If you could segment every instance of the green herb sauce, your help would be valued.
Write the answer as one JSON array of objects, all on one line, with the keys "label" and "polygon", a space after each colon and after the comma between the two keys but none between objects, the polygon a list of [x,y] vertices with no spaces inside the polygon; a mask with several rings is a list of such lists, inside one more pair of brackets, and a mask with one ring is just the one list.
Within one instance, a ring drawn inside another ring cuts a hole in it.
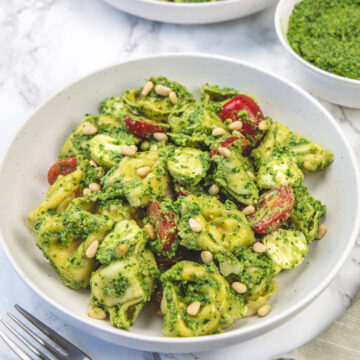
[{"label": "green herb sauce", "polygon": [[314,65],[324,70],[341,76],[360,80],[360,0],[304,0],[296,5],[293,12],[290,17],[287,37],[290,45],[302,58]]}]

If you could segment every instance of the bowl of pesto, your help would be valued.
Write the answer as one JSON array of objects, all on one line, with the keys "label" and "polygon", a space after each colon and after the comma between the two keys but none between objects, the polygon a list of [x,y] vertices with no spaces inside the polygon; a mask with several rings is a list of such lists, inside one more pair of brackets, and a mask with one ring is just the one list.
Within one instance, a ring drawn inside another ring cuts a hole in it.
[{"label": "bowl of pesto", "polygon": [[8,190],[0,193],[0,215],[1,242],[10,260],[23,279],[62,317],[73,325],[105,340],[142,350],[166,352],[182,352],[210,350],[244,341],[271,330],[303,309],[330,283],[350,252],[359,229],[359,176],[354,156],[334,119],[316,100],[295,85],[245,63],[217,56],[189,54],[153,56],[123,62],[94,73],[72,84],[48,101],[28,120],[11,145],[2,165],[0,185]]},{"label": "bowl of pesto", "polygon": [[223,22],[243,17],[260,11],[274,4],[277,0],[185,0],[102,0],[110,5],[123,11],[139,17],[155,21],[179,24],[203,24]]},{"label": "bowl of pesto", "polygon": [[299,71],[299,77],[306,87],[315,94],[331,102],[344,106],[360,109],[360,3],[356,0],[281,0],[278,5],[275,16],[275,25],[278,38],[287,51],[296,61],[296,65]]}]

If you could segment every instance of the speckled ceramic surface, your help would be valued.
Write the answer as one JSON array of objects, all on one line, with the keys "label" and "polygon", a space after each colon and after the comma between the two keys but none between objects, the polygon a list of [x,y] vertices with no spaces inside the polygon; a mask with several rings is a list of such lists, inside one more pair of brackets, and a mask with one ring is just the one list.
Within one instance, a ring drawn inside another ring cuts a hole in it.
[{"label": "speckled ceramic surface", "polygon": [[276,0],[222,0],[215,2],[187,3],[181,3],[167,2],[156,0],[102,0],[116,8],[126,12],[146,19],[168,23],[183,24],[201,24],[216,23],[243,17],[258,12],[275,3]]},{"label": "speckled ceramic surface", "polygon": [[[274,328],[294,315],[318,296],[335,276],[353,245],[359,226],[358,175],[355,162],[350,149],[337,124],[327,111],[312,97],[295,86],[245,63],[221,57],[197,55],[164,55],[124,62],[94,73],[71,85],[45,103],[29,120],[18,134],[4,160],[0,180],[0,188],[12,183],[8,191],[0,193],[0,221],[3,245],[12,263],[32,288],[50,304],[57,313],[76,326],[109,341],[143,350],[173,352],[208,350],[230,345],[256,337]],[[334,151],[336,160],[324,173],[308,175],[306,182],[314,195],[327,205],[328,213],[326,220],[328,233],[325,240],[311,245],[307,261],[296,269],[278,275],[279,294],[270,299],[273,309],[270,315],[262,319],[255,317],[240,320],[223,334],[194,338],[164,338],[161,333],[161,320],[153,314],[150,305],[145,309],[129,332],[112,328],[108,322],[94,320],[87,317],[88,293],[75,292],[63,286],[55,273],[36,248],[25,220],[28,211],[37,205],[47,188],[45,175],[48,168],[54,161],[65,138],[85,113],[95,113],[101,101],[107,96],[119,95],[127,89],[141,85],[146,77],[161,74],[181,82],[197,95],[203,82],[239,88],[255,96],[265,114]]]}]

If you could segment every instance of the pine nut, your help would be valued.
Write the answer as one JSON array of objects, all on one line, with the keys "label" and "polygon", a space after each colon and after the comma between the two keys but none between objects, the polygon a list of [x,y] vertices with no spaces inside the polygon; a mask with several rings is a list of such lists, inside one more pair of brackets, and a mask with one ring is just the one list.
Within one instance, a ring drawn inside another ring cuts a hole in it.
[{"label": "pine nut", "polygon": [[264,317],[269,314],[271,310],[271,306],[268,304],[264,304],[266,305],[262,305],[259,309],[258,307],[257,314],[258,316],[263,317]]},{"label": "pine nut", "polygon": [[145,141],[141,143],[141,149],[145,151],[149,149],[150,147],[150,143],[147,141]]},{"label": "pine nut", "polygon": [[201,254],[201,258],[204,264],[208,264],[212,262],[213,262],[214,256],[213,258],[213,254],[209,251],[202,251]]},{"label": "pine nut", "polygon": [[131,149],[136,152],[137,152],[138,149],[136,145],[131,145],[129,146],[130,148]]},{"label": "pine nut", "polygon": [[253,171],[252,173],[249,169],[249,171],[247,171],[248,176],[252,179],[255,179],[255,175],[253,173]]},{"label": "pine nut", "polygon": [[169,98],[172,104],[175,105],[178,103],[178,99],[176,93],[173,91],[171,91],[169,95]]},{"label": "pine nut", "polygon": [[134,150],[136,149],[132,147],[127,145],[121,145],[120,149],[121,153],[125,156],[132,156],[136,154],[137,150],[138,149]]},{"label": "pine nut", "polygon": [[230,157],[231,153],[231,152],[228,148],[224,147],[220,147],[218,148],[219,154],[220,154],[227,158]]},{"label": "pine nut", "polygon": [[191,316],[195,316],[199,312],[201,305],[201,303],[197,301],[192,303],[187,307],[187,313]]},{"label": "pine nut", "polygon": [[246,293],[247,289],[246,285],[240,282],[233,282],[231,285],[232,289],[237,293],[239,294],[243,294]]},{"label": "pine nut", "polygon": [[99,166],[97,164],[92,158],[89,162],[91,166],[95,167],[95,168]]},{"label": "pine nut", "polygon": [[107,316],[104,310],[98,307],[96,307],[91,309],[90,309],[88,313],[88,316],[97,320],[104,320]]},{"label": "pine nut", "polygon": [[267,248],[263,243],[259,242],[255,242],[253,246],[253,251],[257,253],[265,253],[267,250]]},{"label": "pine nut", "polygon": [[223,128],[218,127],[214,129],[213,128],[212,135],[212,136],[217,137],[217,136],[221,136],[227,133],[226,132]]},{"label": "pine nut", "polygon": [[325,235],[327,231],[327,228],[325,224],[320,224],[318,230],[317,240],[318,240],[322,239]]},{"label": "pine nut", "polygon": [[153,88],[154,85],[153,82],[149,81],[150,82],[146,82],[141,92],[141,96],[145,97],[150,93]]},{"label": "pine nut", "polygon": [[120,244],[116,249],[114,254],[116,258],[119,258],[123,256],[128,252],[129,248],[127,244]]},{"label": "pine nut", "polygon": [[259,130],[264,131],[268,128],[268,125],[266,120],[262,120],[259,124],[258,126]]},{"label": "pine nut", "polygon": [[137,175],[142,178],[143,178],[147,176],[151,169],[151,167],[147,166],[139,168],[136,171]]},{"label": "pine nut", "polygon": [[192,217],[190,220],[189,218],[189,223],[190,227],[193,232],[201,232],[202,230],[202,225],[194,219]]},{"label": "pine nut", "polygon": [[156,85],[155,90],[155,92],[161,96],[165,96],[163,97],[169,96],[170,92],[171,94],[171,89],[169,87],[161,85]]},{"label": "pine nut", "polygon": [[100,190],[101,188],[100,184],[96,183],[91,183],[89,186],[89,190],[92,192],[96,192]]},{"label": "pine nut", "polygon": [[239,131],[235,130],[233,132],[232,130],[232,135],[235,136],[239,137],[243,137],[243,136]]},{"label": "pine nut", "polygon": [[158,141],[160,142],[161,141],[166,141],[164,142],[168,141],[168,137],[165,133],[157,132],[155,133],[153,133],[153,137]]},{"label": "pine nut", "polygon": [[84,188],[83,191],[83,196],[87,196],[91,194],[92,193],[90,189],[88,188]]},{"label": "pine nut", "polygon": [[230,131],[239,130],[242,128],[242,122],[240,121],[236,121],[231,123],[228,125],[228,128]]},{"label": "pine nut", "polygon": [[253,214],[255,211],[255,207],[250,205],[248,206],[247,206],[242,210],[243,214],[247,216]]},{"label": "pine nut", "polygon": [[154,227],[152,224],[149,223],[145,225],[144,228],[145,231],[151,240],[152,240],[156,239],[156,235]]},{"label": "pine nut", "polygon": [[98,129],[93,125],[89,123],[85,125],[82,129],[83,134],[87,136],[93,135],[97,133]]},{"label": "pine nut", "polygon": [[216,195],[219,191],[220,190],[218,185],[216,184],[214,184],[210,186],[208,190],[208,193],[211,195]]},{"label": "pine nut", "polygon": [[94,258],[98,249],[99,245],[99,241],[97,240],[96,240],[90,244],[86,251],[86,254],[87,258]]},{"label": "pine nut", "polygon": [[97,175],[98,179],[102,178],[104,176],[104,172],[103,169],[99,168],[98,167],[98,171]]}]

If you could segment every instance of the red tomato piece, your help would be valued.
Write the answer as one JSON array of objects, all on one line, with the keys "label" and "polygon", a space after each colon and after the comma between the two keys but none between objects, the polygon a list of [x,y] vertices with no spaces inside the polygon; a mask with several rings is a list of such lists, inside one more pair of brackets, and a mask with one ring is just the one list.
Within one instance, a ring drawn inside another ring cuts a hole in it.
[{"label": "red tomato piece", "polygon": [[239,140],[243,141],[242,142],[242,149],[244,152],[246,151],[248,146],[249,146],[249,140],[245,138],[241,137],[231,136],[220,142],[218,147],[213,149],[210,153],[210,157],[212,157],[218,154],[219,152],[218,148],[220,147],[224,147],[228,148],[235,142]]},{"label": "red tomato piece", "polygon": [[167,124],[156,123],[149,120],[141,119],[135,119],[128,115],[126,115],[125,118],[125,122],[127,127],[129,131],[137,137],[141,138],[145,138],[157,132],[166,132],[168,128]]},{"label": "red tomato piece", "polygon": [[254,231],[260,234],[267,234],[276,231],[279,227],[283,225],[290,215],[293,208],[295,199],[292,187],[287,185],[283,185],[272,189],[262,194],[259,199],[255,213],[250,216]]},{"label": "red tomato piece", "polygon": [[77,161],[76,157],[69,157],[69,158],[62,160],[59,161],[52,165],[48,172],[48,181],[51,186],[56,180],[59,175],[66,175],[71,173],[75,171],[77,167]]},{"label": "red tomato piece", "polygon": [[192,194],[192,192],[179,184],[175,183],[174,185],[174,189],[177,196],[188,196]]},{"label": "red tomato piece", "polygon": [[156,232],[161,245],[163,251],[169,251],[176,238],[177,232],[176,228],[175,215],[174,213],[169,211],[167,212],[162,211],[160,203],[155,201],[150,203],[147,208],[147,211],[150,218],[155,225]]},{"label": "red tomato piece", "polygon": [[[238,120],[242,121],[242,127],[239,131],[243,134],[249,136],[254,139],[258,132],[257,128],[261,120],[263,120],[264,116],[260,108],[256,102],[248,96],[244,95],[237,95],[223,105],[219,115],[224,123],[227,119],[231,119],[233,122]],[[243,119],[239,118],[238,113],[243,110],[246,110],[248,114],[248,118],[252,121],[244,121]]]}]

